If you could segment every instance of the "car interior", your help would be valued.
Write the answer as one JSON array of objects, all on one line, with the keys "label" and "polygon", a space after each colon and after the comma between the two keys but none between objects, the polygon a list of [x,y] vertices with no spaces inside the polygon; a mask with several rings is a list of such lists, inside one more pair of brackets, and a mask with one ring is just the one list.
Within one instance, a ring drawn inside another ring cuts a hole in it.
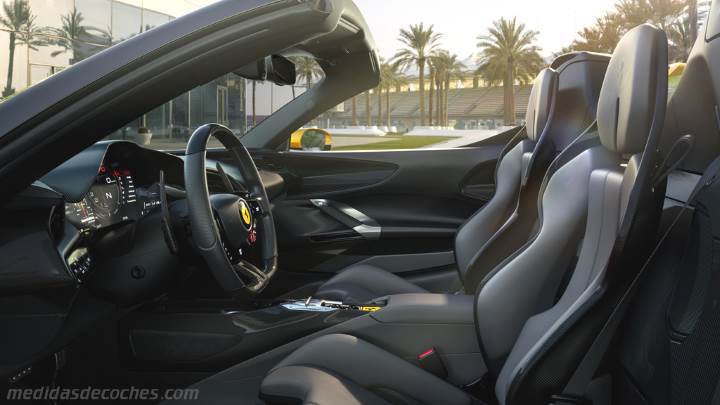
[{"label": "car interior", "polygon": [[[707,404],[720,402],[720,284],[717,252],[720,224],[711,209],[720,196],[720,75],[720,4],[714,2],[676,90],[668,97],[668,38],[662,29],[643,23],[625,34],[611,55],[578,51],[560,55],[534,78],[524,125],[464,148],[372,151],[289,151],[290,135],[316,115],[379,83],[378,61],[373,36],[352,0],[224,0],[130,39],[53,76],[0,105],[0,371],[2,392],[20,387],[188,387],[198,389],[199,397],[161,403],[236,404],[479,404],[517,405]],[[128,141],[104,139],[108,134],[162,102],[225,73],[282,84],[293,84],[293,55],[313,56],[324,72],[324,79],[240,137],[225,126],[210,121],[193,132],[184,150],[157,151]]]}]

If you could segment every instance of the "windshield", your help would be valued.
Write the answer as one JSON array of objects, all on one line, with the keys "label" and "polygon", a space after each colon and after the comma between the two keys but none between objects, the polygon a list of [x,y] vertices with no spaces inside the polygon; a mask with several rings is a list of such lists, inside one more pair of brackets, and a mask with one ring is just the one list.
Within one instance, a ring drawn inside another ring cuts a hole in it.
[{"label": "windshield", "polygon": [[[706,0],[595,0],[583,2],[568,0],[511,0],[490,5],[471,0],[449,0],[441,4],[411,0],[355,0],[370,27],[379,49],[381,84],[322,113],[291,134],[286,147],[294,151],[331,151],[467,147],[523,124],[534,75],[561,54],[574,51],[612,52],[623,32],[646,21],[665,30],[669,38],[671,64],[669,68],[671,93],[681,78],[687,56],[696,38],[703,33],[710,2]],[[0,0],[0,82],[2,99],[7,99],[44,79],[107,48],[216,0]],[[311,57],[294,57],[298,81],[291,87],[244,79],[230,72],[151,109],[105,138],[134,141],[155,149],[183,150],[190,135],[198,126],[212,122],[222,123],[240,137],[323,79],[323,71]]]}]

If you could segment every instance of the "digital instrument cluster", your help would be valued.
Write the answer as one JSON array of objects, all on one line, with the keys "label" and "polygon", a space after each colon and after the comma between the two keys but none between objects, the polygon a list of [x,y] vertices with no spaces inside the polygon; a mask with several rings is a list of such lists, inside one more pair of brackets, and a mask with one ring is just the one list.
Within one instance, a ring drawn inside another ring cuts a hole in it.
[{"label": "digital instrument cluster", "polygon": [[76,203],[66,203],[65,212],[67,220],[81,230],[98,229],[126,221],[136,220],[147,214],[154,208],[160,206],[160,194],[159,185],[155,183],[145,187],[137,185],[130,170],[116,163],[101,166],[93,184],[83,199]]}]

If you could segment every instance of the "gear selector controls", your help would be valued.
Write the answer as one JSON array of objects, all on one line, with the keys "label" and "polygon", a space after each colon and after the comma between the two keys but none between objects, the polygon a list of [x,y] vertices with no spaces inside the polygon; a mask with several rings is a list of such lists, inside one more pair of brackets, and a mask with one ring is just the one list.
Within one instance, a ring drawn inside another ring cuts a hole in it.
[{"label": "gear selector controls", "polygon": [[289,310],[315,312],[328,312],[342,310],[346,310],[364,312],[375,312],[382,309],[381,305],[374,303],[366,305],[361,305],[347,304],[339,301],[335,301],[316,299],[309,297],[305,300],[292,300],[281,304],[282,307]]}]

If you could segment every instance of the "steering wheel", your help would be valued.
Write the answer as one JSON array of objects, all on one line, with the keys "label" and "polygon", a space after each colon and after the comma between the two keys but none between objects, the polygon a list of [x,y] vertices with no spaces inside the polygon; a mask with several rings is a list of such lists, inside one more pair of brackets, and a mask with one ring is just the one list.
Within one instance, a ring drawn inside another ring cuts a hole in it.
[{"label": "steering wheel", "polygon": [[[229,128],[218,124],[205,124],[193,133],[187,144],[184,171],[187,200],[193,240],[213,275],[224,290],[232,292],[244,289],[254,293],[260,292],[267,284],[277,269],[277,247],[274,224],[268,197],[255,164],[247,150]],[[212,137],[216,137],[230,153],[237,164],[248,192],[243,196],[236,194],[209,194],[206,173],[206,152],[208,140]],[[242,258],[242,248],[248,244],[249,238],[258,238],[261,249],[261,266],[259,267]]]}]

